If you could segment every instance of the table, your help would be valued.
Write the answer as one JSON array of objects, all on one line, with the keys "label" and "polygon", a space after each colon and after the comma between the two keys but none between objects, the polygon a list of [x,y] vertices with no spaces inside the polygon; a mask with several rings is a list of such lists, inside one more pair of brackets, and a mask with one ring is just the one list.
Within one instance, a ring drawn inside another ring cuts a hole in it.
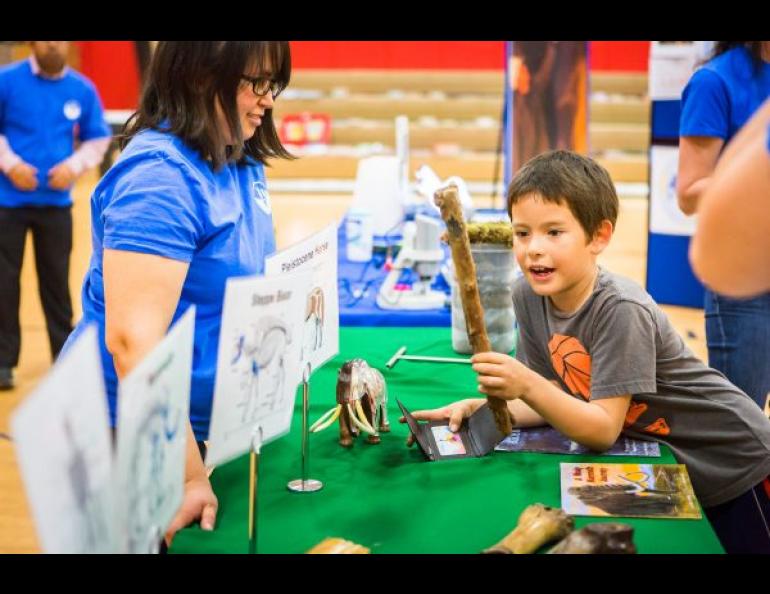
[{"label": "table", "polygon": [[[389,371],[383,365],[399,346],[407,345],[412,354],[452,356],[450,328],[341,328],[341,354],[318,371],[311,378],[311,423],[333,405],[337,369],[345,360],[357,356],[382,370],[389,387],[389,417],[393,432],[383,435],[381,445],[368,445],[361,436],[349,451],[339,446],[337,424],[310,438],[310,477],[322,480],[326,486],[316,494],[289,493],[285,483],[300,476],[301,402],[300,390],[290,434],[264,447],[260,458],[258,546],[259,553],[302,553],[328,536],[342,537],[367,546],[375,553],[475,553],[493,544],[513,529],[523,509],[536,501],[551,506],[560,506],[559,463],[588,461],[619,462],[617,457],[495,452],[486,457],[427,463],[418,449],[404,447],[408,429],[398,422],[397,397],[411,410],[437,407],[457,399],[477,396],[475,378],[470,366],[402,361]],[[248,458],[247,454],[216,469],[211,479],[220,504],[216,531],[205,532],[195,525],[181,531],[174,540],[170,553],[245,553],[248,549]],[[635,527],[634,539],[640,553],[718,553],[724,551],[707,520],[577,518],[576,529],[596,521],[621,521]],[[622,458],[623,462],[676,462],[668,449],[662,445],[662,458]]]}]

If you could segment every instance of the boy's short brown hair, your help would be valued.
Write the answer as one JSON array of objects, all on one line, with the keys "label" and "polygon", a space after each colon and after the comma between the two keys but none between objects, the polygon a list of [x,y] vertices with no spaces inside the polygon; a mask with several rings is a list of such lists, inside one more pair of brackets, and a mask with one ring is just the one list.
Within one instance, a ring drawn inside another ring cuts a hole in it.
[{"label": "boy's short brown hair", "polygon": [[507,196],[507,208],[509,216],[512,216],[512,206],[522,198],[534,194],[540,196],[544,201],[567,205],[584,230],[590,242],[603,220],[609,220],[615,228],[619,207],[619,202],[614,185],[607,171],[593,160],[570,151],[556,150],[541,154],[528,161],[518,172],[510,183]]}]

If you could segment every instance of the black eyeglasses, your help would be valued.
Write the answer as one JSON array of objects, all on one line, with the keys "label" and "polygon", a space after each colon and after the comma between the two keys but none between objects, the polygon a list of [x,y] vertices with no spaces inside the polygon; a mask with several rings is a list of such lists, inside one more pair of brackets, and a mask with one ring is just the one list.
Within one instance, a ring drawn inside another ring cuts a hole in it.
[{"label": "black eyeglasses", "polygon": [[281,84],[268,78],[258,77],[252,77],[244,75],[241,75],[241,79],[251,85],[253,93],[258,96],[262,97],[266,96],[269,91],[274,99],[277,97],[283,89]]}]

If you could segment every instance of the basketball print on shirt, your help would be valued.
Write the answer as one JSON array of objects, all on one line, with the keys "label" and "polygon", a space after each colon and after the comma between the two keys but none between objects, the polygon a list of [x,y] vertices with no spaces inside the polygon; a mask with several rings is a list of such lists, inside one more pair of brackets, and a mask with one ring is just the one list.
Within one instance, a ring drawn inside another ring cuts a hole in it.
[{"label": "basketball print on shirt", "polygon": [[586,349],[577,338],[562,335],[554,334],[549,342],[549,350],[553,368],[573,395],[578,395],[586,401],[590,400],[591,374],[591,358]]}]

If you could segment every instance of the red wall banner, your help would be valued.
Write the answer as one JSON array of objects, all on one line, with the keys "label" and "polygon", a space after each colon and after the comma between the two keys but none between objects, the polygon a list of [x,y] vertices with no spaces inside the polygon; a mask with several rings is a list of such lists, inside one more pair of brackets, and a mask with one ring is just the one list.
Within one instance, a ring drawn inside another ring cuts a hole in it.
[{"label": "red wall banner", "polygon": [[[505,52],[504,41],[291,41],[293,69],[449,69],[500,70],[504,68]],[[80,68],[96,85],[107,109],[133,109],[138,101],[139,91],[139,77],[136,53],[133,41],[82,41],[78,43],[80,51]],[[650,41],[594,41],[590,43],[590,71],[607,71],[647,72]]]}]

